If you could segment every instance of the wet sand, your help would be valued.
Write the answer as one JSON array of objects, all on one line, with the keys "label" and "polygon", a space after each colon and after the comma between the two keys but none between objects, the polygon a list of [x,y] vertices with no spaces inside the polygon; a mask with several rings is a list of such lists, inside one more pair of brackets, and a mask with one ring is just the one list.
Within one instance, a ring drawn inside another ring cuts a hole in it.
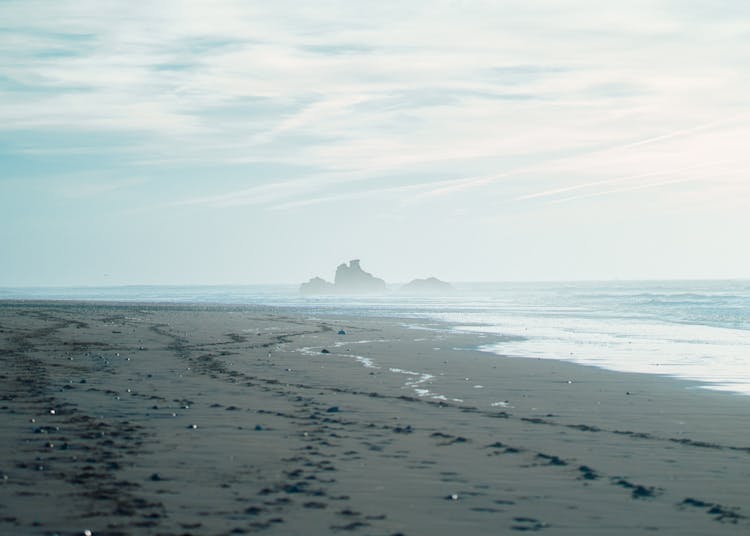
[{"label": "wet sand", "polygon": [[708,391],[686,382],[652,376],[616,373],[561,362],[493,356],[471,349],[502,338],[413,328],[398,320],[325,316],[258,308],[98,304],[0,302],[0,534],[218,534],[496,534],[535,532],[552,535],[711,534],[750,534],[750,398]]}]

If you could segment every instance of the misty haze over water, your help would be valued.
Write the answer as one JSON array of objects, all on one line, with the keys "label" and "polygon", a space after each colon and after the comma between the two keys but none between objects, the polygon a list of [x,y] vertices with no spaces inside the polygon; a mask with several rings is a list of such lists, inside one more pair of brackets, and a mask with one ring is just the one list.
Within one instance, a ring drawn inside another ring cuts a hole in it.
[{"label": "misty haze over water", "polygon": [[746,364],[750,350],[750,281],[625,281],[621,282],[519,283],[455,283],[455,292],[447,296],[407,296],[397,292],[397,286],[390,286],[386,294],[371,296],[301,296],[296,285],[216,286],[154,286],[0,289],[0,299],[51,299],[268,306],[285,307],[309,315],[358,315],[396,317],[418,326],[440,329],[457,329],[477,332],[481,345],[483,332],[507,335],[510,340],[484,349],[502,355],[559,359],[621,371],[663,374],[707,382],[713,388],[750,394],[750,373]]}]

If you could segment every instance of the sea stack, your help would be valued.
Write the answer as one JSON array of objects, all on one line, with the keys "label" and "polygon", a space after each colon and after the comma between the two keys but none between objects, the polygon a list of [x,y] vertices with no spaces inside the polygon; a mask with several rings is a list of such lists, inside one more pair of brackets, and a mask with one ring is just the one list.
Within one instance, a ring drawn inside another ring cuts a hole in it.
[{"label": "sea stack", "polygon": [[429,294],[444,295],[452,293],[454,289],[452,285],[446,282],[433,277],[430,277],[425,279],[415,279],[402,287],[401,286],[400,292],[410,294]]},{"label": "sea stack", "polygon": [[385,292],[386,285],[384,280],[376,277],[362,269],[358,258],[350,261],[349,265],[343,263],[337,267],[334,283],[337,292],[348,294],[375,294]]},{"label": "sea stack", "polygon": [[307,282],[302,284],[300,288],[300,292],[307,295],[324,294],[333,294],[335,291],[333,284],[319,277],[314,277]]},{"label": "sea stack", "polygon": [[349,262],[349,264],[343,263],[338,266],[333,284],[319,277],[312,278],[309,282],[301,284],[300,291],[304,295],[327,294],[348,294],[352,295],[365,294],[380,294],[385,292],[386,288],[386,284],[384,280],[376,277],[361,268],[359,259],[354,259]]}]

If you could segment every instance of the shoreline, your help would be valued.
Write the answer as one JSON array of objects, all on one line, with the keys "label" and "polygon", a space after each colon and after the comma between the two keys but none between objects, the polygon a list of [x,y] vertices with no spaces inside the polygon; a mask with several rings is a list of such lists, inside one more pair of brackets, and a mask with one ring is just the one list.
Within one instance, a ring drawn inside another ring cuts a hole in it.
[{"label": "shoreline", "polygon": [[[351,318],[389,321],[413,326],[417,329],[435,330],[437,332],[465,336],[473,336],[477,339],[495,339],[499,342],[506,342],[518,336],[512,335],[505,335],[492,329],[486,331],[480,330],[462,329],[454,323],[437,318],[421,317],[378,316],[370,314],[364,309],[362,314],[340,313],[328,307],[319,308],[294,305],[277,305],[213,302],[127,300],[51,299],[17,299],[0,299],[0,307],[4,305],[53,306],[94,306],[155,307],[176,310],[183,308],[202,310],[247,311],[273,311],[304,316],[319,315],[332,318]],[[478,342],[470,349],[503,359],[514,359],[539,360],[565,363],[578,367],[592,368],[614,373],[642,375],[680,383],[687,389],[713,392],[735,397],[750,397],[750,391],[731,387],[731,380],[725,379],[720,380],[683,376],[668,372],[630,371],[603,364],[582,362],[568,359],[544,356],[540,357],[496,352],[487,342]],[[477,328],[487,327],[495,328],[488,324],[460,324]]]},{"label": "shoreline", "polygon": [[[257,306],[21,301],[0,301],[0,340],[2,344],[2,445],[0,527],[7,534],[79,534],[86,528],[97,534],[157,533],[229,534],[264,530],[279,534],[347,532],[362,534],[451,534],[460,529],[479,534],[542,530],[550,534],[630,534],[654,529],[666,534],[744,534],[750,525],[750,492],[747,487],[750,435],[746,428],[746,399],[730,393],[690,388],[685,380],[611,371],[562,361],[504,357],[476,350],[477,334],[409,329],[393,318],[325,316]],[[40,512],[34,505],[51,500],[54,507]]]}]

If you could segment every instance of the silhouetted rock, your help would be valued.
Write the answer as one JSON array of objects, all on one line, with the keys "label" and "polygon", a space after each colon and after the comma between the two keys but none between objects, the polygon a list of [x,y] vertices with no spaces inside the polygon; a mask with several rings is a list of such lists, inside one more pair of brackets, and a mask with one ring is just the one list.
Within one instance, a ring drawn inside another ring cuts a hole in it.
[{"label": "silhouetted rock", "polygon": [[333,284],[318,277],[314,277],[307,282],[302,284],[299,291],[303,294],[331,294],[335,293],[335,288]]},{"label": "silhouetted rock", "polygon": [[372,275],[361,268],[359,260],[355,259],[350,261],[348,265],[344,263],[338,266],[335,277],[335,283],[328,282],[319,277],[315,277],[308,282],[301,285],[300,292],[306,295],[333,294],[375,294],[384,293],[386,289],[385,281]]},{"label": "silhouetted rock", "polygon": [[349,265],[343,263],[339,265],[336,271],[335,280],[334,284],[337,292],[350,294],[375,293],[381,293],[385,291],[386,287],[385,281],[372,275],[361,268],[359,259],[355,259],[350,261]]},{"label": "silhouetted rock", "polygon": [[454,288],[448,283],[440,280],[434,277],[423,279],[416,279],[405,285],[400,290],[401,292],[415,294],[448,294],[454,291]]}]

